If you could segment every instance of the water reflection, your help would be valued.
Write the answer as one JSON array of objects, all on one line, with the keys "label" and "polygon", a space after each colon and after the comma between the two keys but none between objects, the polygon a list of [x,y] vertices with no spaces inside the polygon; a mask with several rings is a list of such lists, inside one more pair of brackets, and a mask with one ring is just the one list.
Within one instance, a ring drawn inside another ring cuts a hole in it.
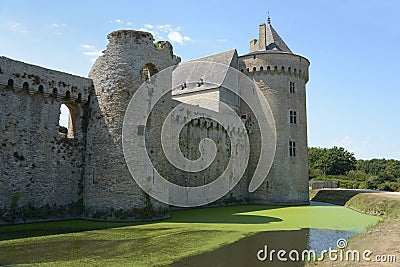
[{"label": "water reflection", "polygon": [[303,229],[295,231],[275,231],[261,232],[220,248],[214,251],[183,259],[169,266],[179,267],[188,266],[232,267],[235,266],[239,267],[250,266],[304,266],[304,262],[301,261],[297,262],[291,261],[288,257],[287,253],[285,257],[289,260],[285,262],[279,261],[275,252],[272,258],[272,263],[269,257],[264,261],[257,260],[257,252],[262,249],[267,245],[267,250],[269,255],[272,250],[278,251],[283,249],[289,253],[292,249],[300,252],[301,259],[301,252],[305,250],[313,250],[319,254],[323,250],[328,250],[336,247],[336,241],[341,238],[347,239],[356,233],[349,231],[345,231],[318,229],[310,228],[312,229]]},{"label": "water reflection", "polygon": [[354,235],[358,232],[351,231],[333,230],[319,229],[311,228],[310,230],[309,228],[308,240],[309,248],[313,250],[317,253],[319,254],[324,250],[334,249],[337,245],[337,240],[342,239],[348,240],[348,238]]}]

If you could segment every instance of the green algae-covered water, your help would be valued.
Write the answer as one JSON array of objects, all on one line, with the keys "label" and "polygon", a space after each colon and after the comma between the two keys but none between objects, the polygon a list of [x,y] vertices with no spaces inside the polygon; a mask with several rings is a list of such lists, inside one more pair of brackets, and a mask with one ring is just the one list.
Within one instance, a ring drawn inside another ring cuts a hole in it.
[{"label": "green algae-covered water", "polygon": [[[34,264],[53,266],[101,265],[112,266],[164,266],[174,263],[175,266],[242,266],[241,263],[254,261],[253,265],[257,263],[256,252],[265,245],[278,248],[297,249],[313,248],[318,250],[328,246],[334,246],[337,239],[348,237],[378,222],[379,218],[358,213],[345,207],[313,202],[310,206],[276,207],[253,205],[198,209],[175,211],[169,220],[150,223],[138,223],[127,226],[88,231],[14,239],[0,241],[0,265]],[[0,227],[0,232],[18,231],[18,227],[22,230],[24,225]],[[53,223],[42,223],[43,228]]]}]

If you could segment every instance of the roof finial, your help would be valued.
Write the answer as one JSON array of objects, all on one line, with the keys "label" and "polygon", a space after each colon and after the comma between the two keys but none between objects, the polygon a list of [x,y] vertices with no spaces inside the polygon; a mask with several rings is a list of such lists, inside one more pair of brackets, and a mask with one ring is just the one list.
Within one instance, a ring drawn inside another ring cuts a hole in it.
[{"label": "roof finial", "polygon": [[268,17],[267,20],[268,24],[271,24],[271,21],[269,11],[266,13],[268,13]]}]

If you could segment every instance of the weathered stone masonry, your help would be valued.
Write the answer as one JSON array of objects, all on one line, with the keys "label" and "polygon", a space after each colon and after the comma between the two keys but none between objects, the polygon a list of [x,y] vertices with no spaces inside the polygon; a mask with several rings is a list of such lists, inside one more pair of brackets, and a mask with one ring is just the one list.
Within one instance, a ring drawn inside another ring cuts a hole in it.
[{"label": "weathered stone masonry", "polygon": [[[78,202],[82,203],[82,186],[84,165],[85,137],[87,126],[86,111],[89,92],[93,88],[91,80],[55,71],[0,57],[0,150],[0,207],[6,218],[13,216],[34,216],[38,212],[44,210],[50,216],[75,216],[79,211]],[[60,136],[58,127],[60,107],[63,103],[69,107],[74,123],[74,132],[70,133],[75,138],[65,138]]]},{"label": "weathered stone masonry", "polygon": [[[121,30],[108,34],[109,44],[103,54],[93,65],[88,79],[28,64],[3,57],[0,60],[0,221],[16,221],[40,218],[92,218],[108,220],[162,218],[169,216],[169,207],[145,195],[132,178],[125,163],[122,148],[122,124],[126,108],[132,96],[140,85],[160,70],[179,64],[180,58],[174,55],[170,42],[154,42],[152,35],[145,32]],[[246,114],[246,128],[249,133],[251,150],[249,163],[244,176],[232,191],[214,204],[249,203],[278,204],[308,204],[306,92],[305,85],[308,80],[309,60],[292,52],[269,23],[260,25],[259,38],[250,41],[250,53],[240,56],[233,50],[199,59],[225,64],[237,69],[250,77],[261,90],[269,103],[275,119],[277,135],[277,146],[273,166],[264,183],[253,193],[247,193],[248,184],[258,162],[260,150],[260,132],[249,108],[222,88],[184,90],[173,97],[164,97],[152,112],[146,127],[146,145],[155,166],[162,173],[170,176],[171,181],[181,185],[194,186],[205,184],[217,178],[227,165],[230,143],[227,132],[214,121],[197,119],[186,125],[180,136],[180,145],[184,154],[192,160],[198,156],[198,145],[200,140],[207,137],[215,141],[219,151],[215,162],[204,172],[187,174],[174,169],[160,153],[160,129],[166,114],[179,103],[200,95],[226,102],[240,115]],[[67,136],[59,134],[60,107],[63,103],[69,108],[71,117]],[[290,123],[289,111],[296,111],[296,123]],[[289,141],[295,143],[295,155],[290,155]],[[178,124],[180,118],[173,118]]]}]

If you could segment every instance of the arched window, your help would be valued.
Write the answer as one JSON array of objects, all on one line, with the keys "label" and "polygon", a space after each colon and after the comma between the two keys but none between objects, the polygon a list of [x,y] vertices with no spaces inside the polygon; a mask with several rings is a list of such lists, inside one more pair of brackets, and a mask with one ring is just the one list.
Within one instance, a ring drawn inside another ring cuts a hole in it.
[{"label": "arched window", "polygon": [[71,94],[69,90],[67,90],[66,93],[65,98],[68,99],[70,98]]},{"label": "arched window", "polygon": [[80,115],[78,106],[72,103],[66,103],[61,105],[60,109],[59,118],[59,132],[60,136],[67,138],[75,138],[77,134],[79,119]]},{"label": "arched window", "polygon": [[24,82],[23,85],[23,89],[24,91],[28,91],[29,89],[29,84],[26,82]]},{"label": "arched window", "polygon": [[150,80],[151,76],[152,76],[158,72],[158,71],[154,64],[150,63],[148,63],[142,68],[141,73],[141,75],[143,80]]},{"label": "arched window", "polygon": [[44,91],[44,86],[43,85],[39,85],[38,89],[39,93],[43,93]]},{"label": "arched window", "polygon": [[52,95],[54,97],[58,96],[57,95],[57,91],[58,92],[57,88],[53,88]]}]

